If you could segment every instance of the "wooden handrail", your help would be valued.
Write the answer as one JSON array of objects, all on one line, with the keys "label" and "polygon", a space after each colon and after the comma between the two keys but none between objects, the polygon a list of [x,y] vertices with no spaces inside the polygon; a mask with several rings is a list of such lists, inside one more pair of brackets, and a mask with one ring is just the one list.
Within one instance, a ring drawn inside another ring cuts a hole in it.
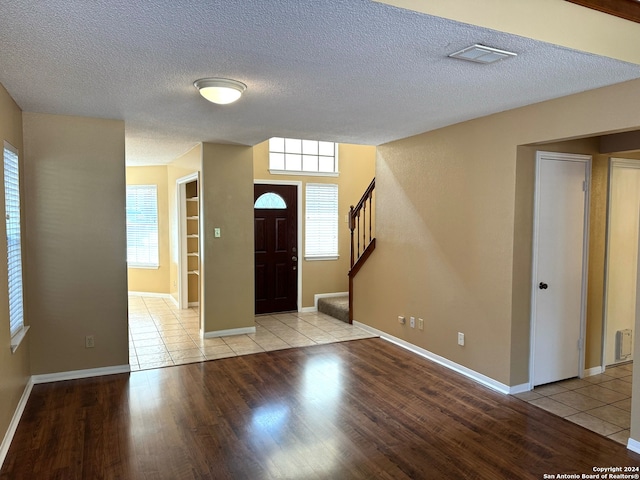
[{"label": "wooden handrail", "polygon": [[[375,188],[375,177],[365,191],[360,200],[355,207],[351,205],[349,215],[349,227],[351,234],[350,268],[349,273],[349,322],[352,323],[353,319],[353,279],[354,277],[375,248],[375,239],[373,229],[373,196]],[[362,246],[359,244],[362,239]]]},{"label": "wooden handrail", "polygon": [[[351,234],[351,242],[350,269],[354,266],[373,238],[372,224],[373,194],[375,187],[375,177],[365,191],[360,200],[354,208],[353,204],[350,208],[349,219],[349,226]],[[369,215],[367,219],[367,204],[369,207]],[[359,242],[362,237],[362,250]],[[361,211],[363,214],[361,223]],[[368,227],[368,239],[367,236],[367,225]]]}]

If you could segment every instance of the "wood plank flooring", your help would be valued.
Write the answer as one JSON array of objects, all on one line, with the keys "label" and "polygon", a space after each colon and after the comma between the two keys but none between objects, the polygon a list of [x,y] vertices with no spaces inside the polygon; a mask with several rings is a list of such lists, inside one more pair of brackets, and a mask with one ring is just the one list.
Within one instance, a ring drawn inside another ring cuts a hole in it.
[{"label": "wood plank flooring", "polygon": [[619,444],[514,397],[501,395],[381,339],[369,339],[270,352],[120,375],[35,385],[0,475],[4,479],[324,479],[542,479],[544,474],[591,474],[595,466],[640,466],[640,457]]}]

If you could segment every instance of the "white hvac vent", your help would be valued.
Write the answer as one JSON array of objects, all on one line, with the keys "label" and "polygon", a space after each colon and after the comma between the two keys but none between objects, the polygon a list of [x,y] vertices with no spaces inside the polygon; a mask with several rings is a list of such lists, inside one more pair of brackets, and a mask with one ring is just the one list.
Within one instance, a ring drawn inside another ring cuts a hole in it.
[{"label": "white hvac vent", "polygon": [[451,54],[448,57],[486,64],[493,63],[503,59],[517,56],[516,53],[476,44]]},{"label": "white hvac vent", "polygon": [[616,360],[624,360],[628,359],[631,355],[632,341],[632,329],[626,329],[624,330],[620,330],[616,332]]}]

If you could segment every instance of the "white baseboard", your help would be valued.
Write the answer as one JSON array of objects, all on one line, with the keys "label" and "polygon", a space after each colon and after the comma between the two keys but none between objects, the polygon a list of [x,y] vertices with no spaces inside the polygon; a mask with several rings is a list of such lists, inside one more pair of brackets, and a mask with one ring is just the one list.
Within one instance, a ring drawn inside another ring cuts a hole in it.
[{"label": "white baseboard", "polygon": [[299,312],[302,313],[310,313],[317,312],[317,307],[315,306],[313,307],[303,307],[299,309]]},{"label": "white baseboard", "polygon": [[128,291],[128,295],[131,296],[140,296],[149,297],[164,298],[168,299],[173,297],[170,293],[164,293],[144,292],[132,291]]},{"label": "white baseboard", "polygon": [[203,336],[205,338],[216,338],[218,337],[229,336],[247,334],[252,334],[256,333],[256,326],[252,327],[248,327],[232,329],[205,332]]},{"label": "white baseboard", "polygon": [[584,370],[584,377],[587,377],[597,375],[603,373],[603,369],[602,366],[596,366],[598,367],[594,367],[587,369]]},{"label": "white baseboard", "polygon": [[188,302],[188,307],[199,307],[199,302]]},{"label": "white baseboard", "polygon": [[62,372],[47,374],[34,375],[31,377],[33,384],[37,384],[85,378],[114,374],[127,373],[131,372],[129,364],[116,366],[105,367]]},{"label": "white baseboard", "polygon": [[531,391],[531,386],[528,382],[523,384],[517,385],[509,387],[509,391],[507,392],[511,395],[513,395],[526,392]]},{"label": "white baseboard", "polygon": [[317,311],[318,301],[319,299],[323,298],[327,298],[344,296],[348,296],[349,292],[336,292],[334,293],[315,294],[314,297],[314,305],[315,311]]},{"label": "white baseboard", "polygon": [[177,299],[175,298],[173,294],[169,294],[169,301],[170,299],[176,308],[180,307],[179,306],[179,303]]},{"label": "white baseboard", "polygon": [[529,390],[528,383],[525,390],[518,390],[524,386],[522,385],[511,387],[482,374],[454,362],[389,334],[354,320],[353,324],[371,333],[379,336],[383,339],[388,341],[441,365],[465,376],[485,386],[504,394],[520,393]]},{"label": "white baseboard", "polygon": [[1,468],[5,459],[23,413],[32,390],[34,384],[31,377],[26,385],[22,395],[19,401],[13,416],[0,447],[0,468]]},{"label": "white baseboard", "polygon": [[636,453],[640,454],[640,442],[631,438],[629,438],[627,444],[627,449],[628,449]]}]

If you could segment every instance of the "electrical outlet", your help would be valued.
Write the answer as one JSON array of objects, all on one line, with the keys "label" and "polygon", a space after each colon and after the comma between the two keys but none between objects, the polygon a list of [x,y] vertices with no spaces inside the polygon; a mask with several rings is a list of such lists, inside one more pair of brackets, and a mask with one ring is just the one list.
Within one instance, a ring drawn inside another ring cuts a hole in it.
[{"label": "electrical outlet", "polygon": [[410,326],[411,328],[415,328],[415,317],[411,316],[410,319]]},{"label": "electrical outlet", "polygon": [[424,320],[422,318],[418,318],[418,329],[420,330],[424,330]]},{"label": "electrical outlet", "polygon": [[464,333],[458,332],[458,345],[463,346],[465,345],[465,338]]},{"label": "electrical outlet", "polygon": [[94,348],[95,345],[94,340],[94,336],[92,335],[87,335],[85,338],[85,348]]},{"label": "electrical outlet", "polygon": [[404,325],[405,325],[406,321],[405,317],[403,316],[398,316],[398,320],[399,324]]}]

